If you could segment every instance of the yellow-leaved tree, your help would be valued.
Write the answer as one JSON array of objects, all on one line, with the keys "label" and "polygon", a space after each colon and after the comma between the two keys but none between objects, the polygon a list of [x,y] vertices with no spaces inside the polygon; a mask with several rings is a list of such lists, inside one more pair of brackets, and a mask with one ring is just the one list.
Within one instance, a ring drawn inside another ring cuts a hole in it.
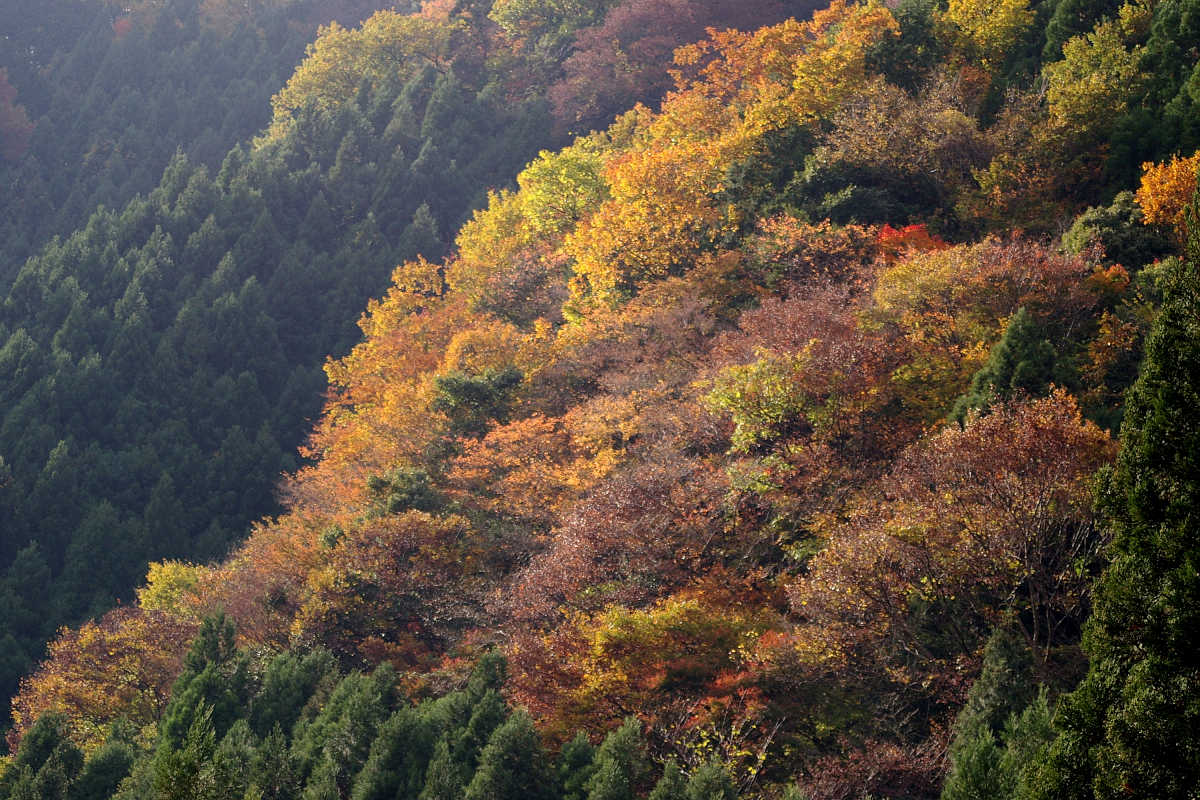
[{"label": "yellow-leaved tree", "polygon": [[1034,16],[1027,0],[950,0],[942,19],[949,24],[957,44],[969,58],[976,60],[989,72],[996,71],[1033,22]]},{"label": "yellow-leaved tree", "polygon": [[1138,6],[1125,6],[1121,20],[1100,22],[1092,32],[1071,38],[1064,44],[1062,60],[1046,66],[1048,108],[1052,121],[1075,136],[1105,129],[1109,121],[1124,112],[1144,76],[1138,68],[1142,48],[1126,44]]},{"label": "yellow-leaved tree", "polygon": [[681,69],[677,91],[668,97],[658,115],[641,108],[631,116],[637,124],[630,146],[607,161],[605,174],[611,195],[565,239],[564,250],[574,262],[568,315],[580,315],[592,305],[614,305],[637,291],[641,284],[683,271],[694,264],[702,251],[735,229],[741,221],[733,205],[722,199],[728,167],[762,152],[768,135],[783,129],[811,126],[830,115],[871,80],[866,57],[872,45],[898,32],[897,23],[886,7],[876,1],[860,4],[838,0],[806,22],[792,20],[751,33],[714,32],[710,41],[681,49],[676,56]]},{"label": "yellow-leaved tree", "polygon": [[182,668],[187,644],[199,628],[195,622],[162,612],[123,606],[74,630],[64,628],[49,646],[46,660],[24,680],[12,706],[13,727],[7,739],[13,753],[22,735],[44,714],[59,711],[69,716],[69,736],[87,753],[104,743],[109,725],[122,717],[140,727],[157,723],[169,700],[171,687]]},{"label": "yellow-leaved tree", "polygon": [[351,99],[361,85],[377,86],[382,81],[415,65],[428,64],[439,70],[447,69],[455,35],[465,29],[462,21],[435,11],[431,5],[426,13],[405,15],[389,10],[378,11],[356,29],[347,29],[335,22],[320,29],[317,40],[308,46],[306,57],[284,87],[272,98],[273,118],[264,140],[276,140],[285,134],[294,115],[310,103],[321,109],[333,108]]}]

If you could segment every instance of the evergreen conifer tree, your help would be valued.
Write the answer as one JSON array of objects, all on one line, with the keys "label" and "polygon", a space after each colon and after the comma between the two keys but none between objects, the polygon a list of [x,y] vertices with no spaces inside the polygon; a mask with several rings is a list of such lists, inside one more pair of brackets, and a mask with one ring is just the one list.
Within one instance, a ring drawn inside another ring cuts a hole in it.
[{"label": "evergreen conifer tree", "polygon": [[67,737],[66,716],[54,713],[43,715],[23,738],[13,761],[0,780],[0,798],[15,800],[19,798],[44,798],[48,800],[68,800],[67,791],[83,766],[83,757],[79,750]]},{"label": "evergreen conifer tree", "polygon": [[380,725],[366,762],[355,780],[352,795],[353,800],[388,800],[395,797],[415,797],[421,790],[426,778],[426,771],[433,746],[433,734],[414,708],[402,707]]},{"label": "evergreen conifer tree", "polygon": [[509,715],[508,707],[496,689],[489,689],[473,705],[471,715],[464,729],[455,733],[452,741],[451,756],[455,762],[465,768],[468,774],[475,771],[481,752],[488,743],[494,731],[503,724]]},{"label": "evergreen conifer tree", "polygon": [[981,673],[968,694],[967,702],[956,723],[955,740],[972,735],[975,730],[986,730],[998,735],[1011,714],[1018,713],[1028,705],[1036,693],[1033,681],[1033,661],[1030,649],[1017,633],[1008,627],[999,627],[990,637],[984,649]]},{"label": "evergreen conifer tree", "polygon": [[1032,655],[1027,645],[1008,627],[1000,627],[992,634],[985,648],[981,673],[968,694],[967,702],[957,719],[950,751],[951,769],[943,789],[942,800],[973,800],[977,798],[1006,798],[1014,781],[1008,779],[1002,766],[1006,742],[1003,736],[1009,722],[1017,717],[1035,696],[1032,668]]},{"label": "evergreen conifer tree", "polygon": [[462,796],[464,788],[463,769],[452,758],[447,738],[444,737],[437,742],[426,773],[424,786],[419,796],[419,800],[456,800]]},{"label": "evergreen conifer tree", "polygon": [[636,788],[647,769],[644,752],[641,725],[636,718],[630,717],[618,728],[610,733],[598,749],[593,762],[594,773],[585,785],[588,800],[632,800]]},{"label": "evergreen conifer tree", "polygon": [[172,688],[172,699],[165,712],[161,726],[160,747],[177,748],[181,746],[191,727],[202,713],[209,715],[215,736],[222,737],[242,712],[249,698],[248,659],[235,648],[233,623],[222,614],[205,620],[184,661],[184,670]]},{"label": "evergreen conifer tree", "polygon": [[942,792],[942,800],[982,800],[986,798],[1002,799],[1000,767],[1001,749],[994,734],[988,728],[979,728],[956,743],[952,751],[952,768]]},{"label": "evergreen conifer tree", "polygon": [[593,764],[595,750],[585,734],[581,731],[563,747],[557,765],[557,769],[563,800],[582,800],[587,796],[584,787],[595,771]]},{"label": "evergreen conifer tree", "polygon": [[662,775],[649,795],[649,800],[687,800],[687,780],[675,760],[670,760],[664,767]]},{"label": "evergreen conifer tree", "polygon": [[251,789],[262,800],[288,800],[296,796],[297,790],[294,760],[289,751],[287,738],[279,727],[277,727],[264,739],[256,751],[251,766]]},{"label": "evergreen conifer tree", "polygon": [[495,731],[479,758],[479,767],[463,795],[466,800],[549,800],[554,796],[553,777],[530,716],[522,710],[510,715],[507,721]]},{"label": "evergreen conifer tree", "polygon": [[711,762],[696,769],[688,781],[686,792],[686,800],[734,800],[738,794],[737,790],[729,773],[725,766],[718,762]]},{"label": "evergreen conifer tree", "polygon": [[1200,527],[1200,291],[1200,225],[1192,224],[1187,257],[1166,280],[1163,304],[1150,333],[1140,377],[1128,393],[1117,466],[1101,480],[1098,503],[1112,530],[1111,561],[1096,584],[1094,612],[1085,632],[1084,645],[1090,657],[1089,671],[1080,686],[1062,702],[1055,722],[1060,735],[1031,783],[1032,797],[1065,800],[1100,798],[1193,798],[1200,783]]},{"label": "evergreen conifer tree", "polygon": [[986,410],[993,402],[1007,400],[1018,394],[1033,396],[1044,395],[1057,376],[1057,358],[1053,347],[1040,332],[1035,322],[1025,309],[1021,308],[1011,318],[1002,337],[991,350],[988,360],[973,377],[967,393],[958,400],[950,416],[961,423],[970,409]]},{"label": "evergreen conifer tree", "polygon": [[216,748],[215,734],[211,718],[211,707],[204,706],[198,711],[179,746],[159,750],[155,757],[153,767],[153,781],[154,797],[163,800],[216,800],[217,795],[213,767],[213,758]]},{"label": "evergreen conifer tree", "polygon": [[69,795],[70,800],[106,800],[115,793],[120,783],[129,773],[135,761],[136,754],[130,743],[117,739],[112,739],[95,751],[85,764]]},{"label": "evergreen conifer tree", "polygon": [[1043,759],[1054,739],[1055,735],[1052,723],[1052,714],[1047,690],[1044,686],[1022,713],[1010,717],[1003,734],[1005,747],[1001,757],[999,769],[1002,780],[1003,797],[1021,798],[1029,795],[1028,781],[1034,772],[1029,768]]},{"label": "evergreen conifer tree", "polygon": [[322,683],[331,683],[337,679],[337,669],[332,655],[328,650],[318,649],[302,655],[291,652],[282,653],[269,663],[261,679],[261,687],[251,703],[249,720],[253,731],[260,737],[266,737],[278,728],[281,734],[291,731],[308,701]]}]

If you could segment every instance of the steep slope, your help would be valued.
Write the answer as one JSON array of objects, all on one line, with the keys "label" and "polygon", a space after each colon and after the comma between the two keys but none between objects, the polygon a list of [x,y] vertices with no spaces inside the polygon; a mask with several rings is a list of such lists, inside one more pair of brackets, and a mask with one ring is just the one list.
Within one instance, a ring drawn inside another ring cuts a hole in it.
[{"label": "steep slope", "polygon": [[[347,351],[358,333],[352,322],[367,299],[381,291],[394,264],[419,253],[437,258],[444,251],[441,231],[452,231],[484,199],[484,188],[501,183],[535,153],[547,127],[538,99],[514,102],[472,60],[483,32],[450,18],[430,19],[422,24],[443,31],[444,64],[429,64],[417,56],[327,108],[308,103],[294,114],[280,110],[276,136],[248,149],[239,145],[213,170],[177,154],[150,193],[117,210],[100,209],[67,239],[55,240],[19,268],[8,283],[0,316],[4,418],[0,422],[6,481],[0,524],[6,530],[0,554],[6,612],[2,638],[8,644],[4,686],[15,690],[15,679],[64,621],[103,611],[120,595],[128,596],[149,558],[221,556],[251,521],[277,508],[272,487],[280,472],[296,468],[294,453],[308,422],[318,412],[324,377],[319,367],[327,354]],[[393,12],[377,15],[366,34],[408,19]],[[377,47],[403,41],[408,32],[392,25]],[[233,103],[225,111],[241,125],[247,121]],[[36,158],[17,167],[36,171]]]},{"label": "steep slope", "polygon": [[[0,272],[5,407],[0,433],[4,473],[0,592],[9,622],[0,634],[11,654],[1,680],[10,688],[58,624],[103,611],[131,588],[151,557],[220,557],[252,520],[278,509],[271,489],[278,475],[298,465],[293,455],[325,388],[320,359],[345,352],[359,335],[351,322],[368,298],[381,292],[393,264],[418,254],[440,258],[446,236],[552,137],[543,94],[560,76],[575,33],[604,22],[603,9],[555,9],[563,49],[555,57],[529,46],[511,14],[479,3],[432,3],[420,13],[375,16],[367,31],[328,26],[286,87],[276,92],[317,23],[358,20],[373,10],[370,2],[279,1],[249,5],[208,0],[122,4],[87,2],[31,8],[3,42],[5,176],[11,186]],[[729,19],[733,4],[683,6],[692,26]],[[633,82],[628,97],[654,101],[657,83]],[[270,127],[253,146],[228,148],[262,127],[270,110]]]},{"label": "steep slope", "polygon": [[[327,652],[347,671],[389,664],[412,697],[459,684],[465,662],[506,656],[509,698],[525,707],[565,762],[580,728],[596,737],[635,714],[644,726],[649,758],[667,766],[656,796],[782,796],[794,784],[809,798],[938,797],[948,763],[1009,770],[990,784],[1013,790],[1048,739],[1049,702],[1085,672],[1079,640],[1109,529],[1093,513],[1092,480],[1117,452],[1112,437],[1161,293],[1174,231],[1143,224],[1173,218],[1177,195],[1195,193],[1195,175],[1156,189],[1151,170],[1137,199],[1106,196],[1121,184],[1114,120],[1136,118],[1147,132],[1165,125],[1146,67],[1180,6],[1129,4],[1081,23],[1051,5],[960,3],[836,3],[812,16],[743,33],[722,30],[676,53],[676,87],[655,111],[641,106],[558,152],[542,152],[461,229],[448,259],[405,261],[359,323],[365,339],[326,367],[331,393],[304,453],[313,460],[285,480],[285,507],[220,564],[156,563],[137,604],[63,636],[14,702],[15,736],[24,748],[43,712],[65,712],[54,730],[89,750],[101,745],[122,715],[148,727],[163,752],[188,753],[180,724],[158,706],[173,635],[223,611],[250,652]],[[136,678],[122,703],[94,705],[118,677],[71,655],[119,649]],[[631,797],[651,790],[616,773],[612,785],[589,780],[588,797]],[[298,130],[324,99],[295,102],[285,90],[277,103]],[[347,792],[366,770],[360,758],[335,787],[310,781],[296,793]],[[311,63],[338,76],[339,54],[373,63],[332,45]],[[678,767],[699,782],[714,761],[726,777],[684,790]],[[1072,228],[1059,242],[1038,233]]]},{"label": "steep slope", "polygon": [[[7,148],[0,162],[0,184],[10,188],[0,200],[0,285],[8,288],[23,262],[54,235],[65,236],[82,227],[99,204],[120,210],[137,194],[149,193],[176,152],[215,171],[230,148],[256,133],[269,118],[269,99],[303,57],[304,45],[315,36],[317,24],[337,16],[332,3],[259,3],[250,17],[240,20],[228,4],[192,2],[114,4],[103,0],[58,0],[52,3],[10,2],[5,9],[9,22],[0,49],[0,61],[30,128],[25,139]],[[317,7],[326,6],[330,16],[321,20]]]}]

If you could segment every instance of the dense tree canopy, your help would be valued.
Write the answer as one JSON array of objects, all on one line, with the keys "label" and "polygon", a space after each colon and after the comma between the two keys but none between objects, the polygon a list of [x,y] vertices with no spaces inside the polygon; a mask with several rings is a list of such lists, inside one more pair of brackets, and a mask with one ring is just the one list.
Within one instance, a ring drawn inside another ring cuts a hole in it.
[{"label": "dense tree canopy", "polygon": [[[374,85],[358,85],[325,107],[308,99],[290,120],[275,121],[270,142],[223,151],[263,123],[272,70],[267,60],[296,35],[287,15],[301,9],[265,6],[254,13],[262,28],[242,25],[223,35],[208,24],[216,10],[176,3],[147,15],[116,41],[108,29],[88,33],[92,55],[104,61],[90,86],[92,105],[119,91],[131,108],[138,90],[166,105],[154,112],[196,133],[186,114],[221,113],[229,128],[192,141],[161,127],[152,149],[172,140],[194,155],[176,152],[157,181],[132,181],[104,196],[71,179],[71,141],[50,133],[53,116],[40,119],[29,154],[9,167],[16,183],[46,178],[44,164],[69,159],[54,181],[74,188],[80,203],[96,206],[87,217],[63,208],[57,224],[31,204],[60,205],[64,196],[10,193],[4,197],[40,221],[4,244],[34,243],[60,226],[79,230],[45,244],[26,262],[16,249],[7,257],[0,325],[4,395],[0,437],[7,473],[0,509],[5,596],[11,610],[0,625],[12,644],[0,679],[10,692],[58,624],[105,611],[117,597],[127,598],[151,558],[219,558],[253,520],[278,508],[273,487],[280,473],[297,467],[295,451],[320,404],[325,355],[345,352],[359,335],[352,321],[369,298],[382,290],[395,262],[421,254],[439,258],[446,239],[492,184],[501,183],[536,152],[544,105],[536,99],[510,104],[482,72],[464,77],[419,59]],[[411,40],[411,30],[380,22],[410,19],[382,11],[358,29],[327,28],[296,76],[312,75],[328,41],[371,44],[376,50]],[[194,106],[182,107],[176,93],[163,94],[171,73],[150,66],[161,58],[182,80],[210,82]],[[91,127],[73,121],[83,137],[110,135],[117,151],[140,138],[138,130]],[[133,73],[138,85],[120,88],[139,58],[154,75]],[[421,18],[418,24],[457,30],[467,23]],[[143,172],[162,168],[149,151],[137,159]],[[229,73],[223,77],[198,65],[214,58]],[[118,107],[106,126],[129,116]],[[297,76],[278,97],[293,97]],[[239,97],[220,101],[216,86]],[[4,223],[23,226],[16,212]]]},{"label": "dense tree canopy", "polygon": [[[20,681],[0,797],[379,798],[735,798],[1187,797],[1193,786],[1195,572],[1188,540],[1194,265],[1196,170],[1191,116],[1195,15],[1187,2],[904,2],[760,3],[531,0],[441,0],[377,11],[366,4],[174,2],[96,9],[100,27],[76,21],[63,62],[4,45],[3,130],[31,138],[3,167],[48,175],[38,147],[94,148],[43,135],[55,117],[35,83],[171,41],[173,65],[209,42],[247,59],[294,55],[232,143],[180,141],[155,184],[122,183],[109,206],[86,183],[76,211],[27,231],[0,304],[0,543],[5,675]],[[47,27],[21,25],[13,36],[54,43]],[[65,621],[36,670],[40,644]]]}]

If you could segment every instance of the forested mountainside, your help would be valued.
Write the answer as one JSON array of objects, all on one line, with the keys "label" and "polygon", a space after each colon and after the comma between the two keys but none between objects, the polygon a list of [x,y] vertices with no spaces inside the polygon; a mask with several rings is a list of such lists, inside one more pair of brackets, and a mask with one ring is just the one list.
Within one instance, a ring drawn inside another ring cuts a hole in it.
[{"label": "forested mountainside", "polygon": [[[119,595],[128,599],[148,560],[167,556],[206,559],[222,556],[253,519],[276,509],[272,487],[281,471],[296,468],[295,449],[320,405],[325,355],[345,351],[355,339],[354,320],[367,299],[381,291],[398,259],[443,253],[442,231],[452,231],[491,182],[503,182],[535,152],[547,117],[536,99],[510,103],[494,88],[464,83],[452,69],[455,47],[467,47],[446,31],[443,73],[415,55],[396,54],[396,69],[345,88],[347,104],[325,108],[296,91],[297,106],[281,107],[273,134],[258,144],[229,142],[214,168],[179,153],[171,157],[156,186],[113,210],[98,203],[74,233],[53,240],[11,271],[0,313],[3,414],[0,442],[8,478],[0,518],[4,527],[6,683],[10,691],[58,625],[110,608]],[[179,70],[202,75],[215,35],[196,20]],[[158,38],[133,28],[112,49],[151,52]],[[269,122],[271,106],[260,88],[267,114],[229,111],[244,129],[246,119]],[[115,131],[107,127],[118,147],[135,146],[139,130]],[[162,10],[153,29],[182,30]],[[107,76],[115,82],[130,72],[124,63]],[[379,19],[381,25],[406,19],[392,13]],[[21,159],[12,170],[36,170]]]},{"label": "forested mountainside", "polygon": [[[219,558],[255,519],[279,509],[272,489],[281,473],[297,468],[296,448],[320,407],[327,354],[344,354],[359,336],[354,322],[369,298],[382,292],[395,263],[420,255],[437,259],[461,222],[554,136],[547,92],[568,73],[545,52],[514,38],[477,8],[431,8],[419,16],[386,10],[355,34],[335,22],[369,16],[371,5],[302,2],[247,5],[181,0],[119,8],[103,2],[36,4],[13,9],[16,24],[4,40],[5,225],[0,322],[3,406],[0,437],[5,479],[0,508],[4,654],[0,680],[10,696],[57,627],[127,601],[151,558]],[[604,20],[598,10],[556,11],[558,44]],[[729,2],[691,14],[692,25],[737,18]],[[305,66],[284,86],[319,24],[332,21]],[[623,96],[652,100],[660,90],[653,80],[626,83]],[[516,9],[509,9],[509,30],[526,29]]]},{"label": "forested mountainside", "polygon": [[[1195,95],[1200,9],[1193,0],[832,2],[440,0],[415,9],[339,9],[255,123],[217,166],[188,134],[149,193],[32,231],[1,308],[6,625],[11,676],[35,658],[48,627],[70,620],[18,687],[0,797],[93,798],[680,798],[1192,798],[1200,785],[1196,488],[1200,246]],[[218,43],[253,35],[265,54],[320,17],[321,4],[181,2],[101,14],[108,47],[154,47],[156,25]],[[8,169],[23,170],[49,115],[30,114],[16,66],[0,94]],[[82,209],[124,189],[111,177],[83,187]],[[45,58],[38,81],[70,62]]]},{"label": "forested mountainside", "polygon": [[176,152],[215,172],[232,146],[253,136],[270,120],[270,99],[297,66],[320,24],[339,18],[344,23],[355,24],[376,8],[369,3],[263,2],[252,5],[223,2],[144,2],[120,4],[103,0],[56,0],[50,3],[7,0],[0,52],[6,111],[0,113],[0,178],[4,187],[0,278],[7,287],[26,258],[35,253],[54,235],[65,236],[84,226],[98,205],[120,210],[136,195],[149,193]]}]

